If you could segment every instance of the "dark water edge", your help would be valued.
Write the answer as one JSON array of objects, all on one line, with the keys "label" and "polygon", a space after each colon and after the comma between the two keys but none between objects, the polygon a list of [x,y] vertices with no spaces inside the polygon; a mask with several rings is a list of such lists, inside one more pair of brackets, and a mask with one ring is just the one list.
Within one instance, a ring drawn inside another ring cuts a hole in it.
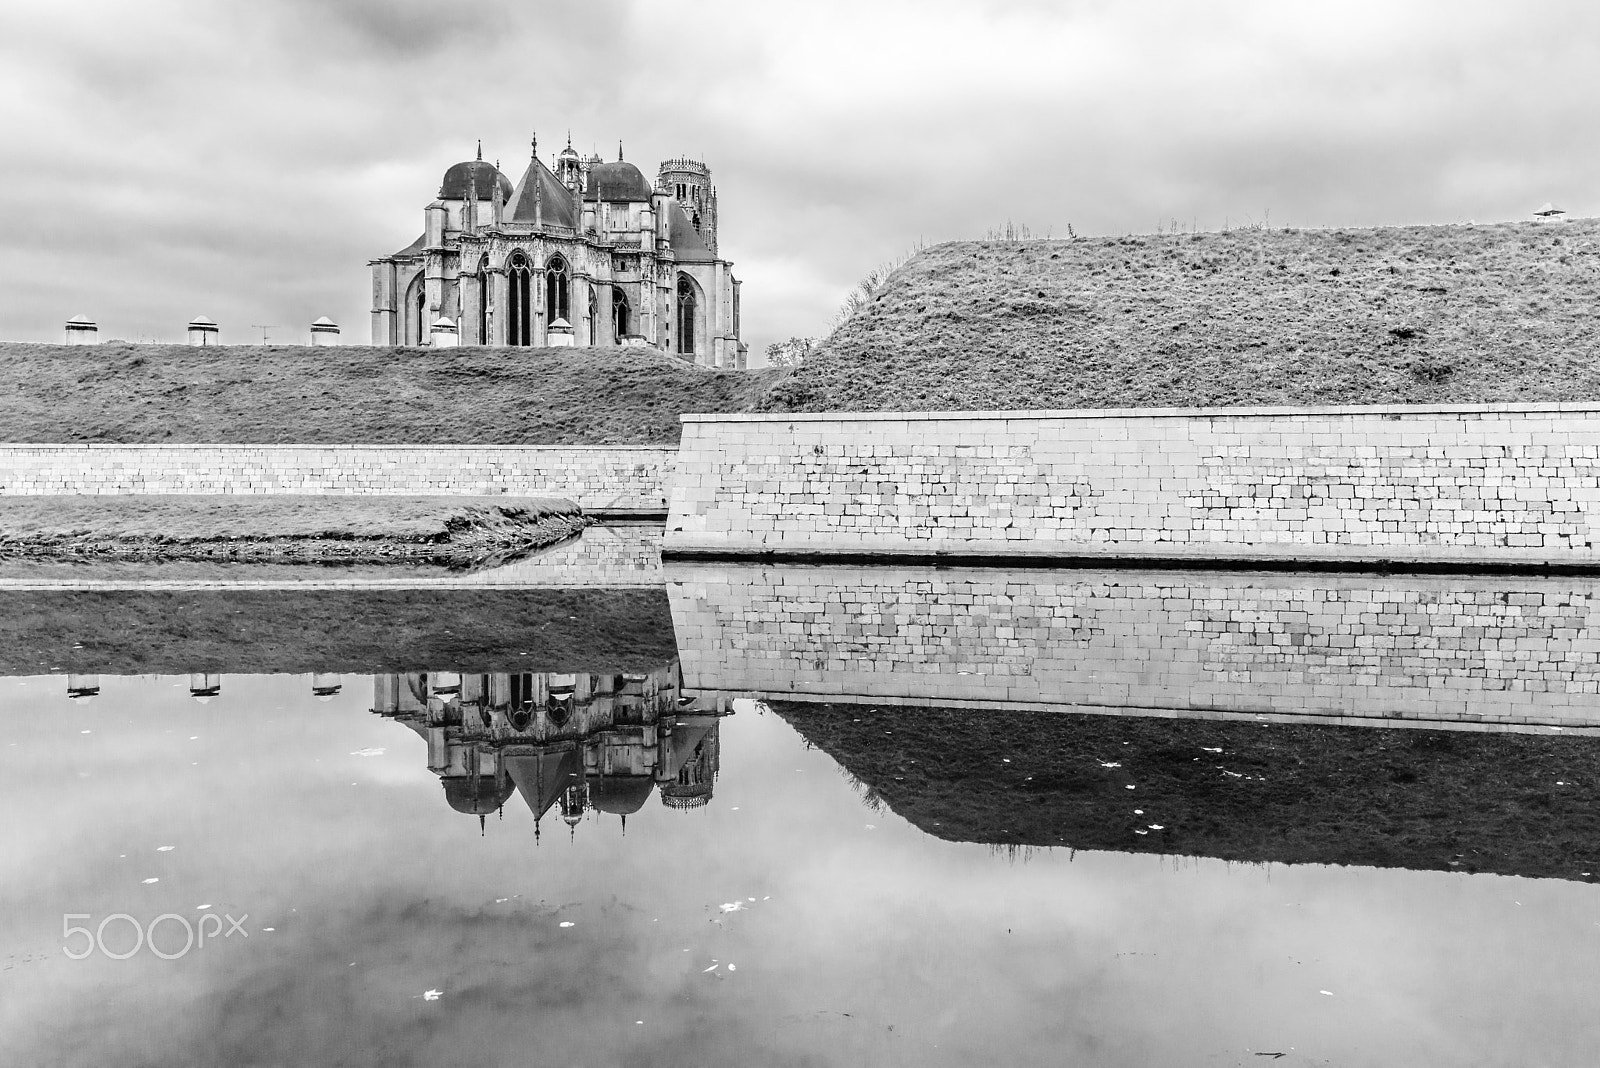
[{"label": "dark water edge", "polygon": [[1600,879],[1600,738],[1295,724],[1266,724],[1045,712],[1011,712],[772,701],[769,707],[842,767],[873,798],[926,833],[951,841],[1198,856],[1250,863],[1323,864],[1489,873],[1593,882]]},{"label": "dark water edge", "polygon": [[0,612],[7,640],[0,644],[0,675],[241,673],[388,672],[430,668],[463,671],[562,671],[647,669],[674,659],[676,650],[666,592],[660,589],[492,589],[31,591],[0,590]]}]

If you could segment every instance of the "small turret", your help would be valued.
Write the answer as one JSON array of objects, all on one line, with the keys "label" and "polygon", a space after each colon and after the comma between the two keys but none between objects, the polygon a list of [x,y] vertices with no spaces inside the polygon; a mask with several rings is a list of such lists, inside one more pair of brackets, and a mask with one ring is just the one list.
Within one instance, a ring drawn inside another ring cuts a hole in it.
[{"label": "small turret", "polygon": [[582,196],[584,185],[584,169],[580,156],[573,148],[569,130],[566,146],[556,157],[555,173],[559,181],[577,198]]}]

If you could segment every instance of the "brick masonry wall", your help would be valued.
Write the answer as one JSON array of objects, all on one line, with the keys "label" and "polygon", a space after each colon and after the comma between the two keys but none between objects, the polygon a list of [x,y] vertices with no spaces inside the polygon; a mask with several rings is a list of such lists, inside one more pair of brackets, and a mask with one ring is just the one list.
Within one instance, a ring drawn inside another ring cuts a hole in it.
[{"label": "brick masonry wall", "polygon": [[0,445],[0,494],[267,494],[280,493],[406,495],[498,493],[555,496],[573,500],[586,509],[664,509],[666,478],[676,451],[672,448],[608,446],[572,447],[510,446],[210,445],[11,445]]},{"label": "brick masonry wall", "polygon": [[1600,729],[1600,580],[1581,578],[1452,578],[1135,571],[1110,572],[827,565],[767,566],[669,560],[664,570],[687,689],[849,701],[1044,708],[1173,715],[1265,716],[1349,722],[1405,722],[1517,729],[1541,724]]},{"label": "brick masonry wall", "polygon": [[671,489],[667,550],[1077,551],[1159,556],[1402,557],[1596,562],[1600,538],[1600,405],[1553,404],[1299,409],[1242,409],[684,417],[682,452]]}]

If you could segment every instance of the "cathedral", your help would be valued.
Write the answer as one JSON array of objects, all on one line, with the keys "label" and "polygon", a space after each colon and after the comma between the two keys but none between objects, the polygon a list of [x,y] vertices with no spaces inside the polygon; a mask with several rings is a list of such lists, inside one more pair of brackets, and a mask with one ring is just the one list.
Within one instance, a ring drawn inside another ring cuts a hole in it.
[{"label": "cathedral", "polygon": [[445,173],[436,199],[424,209],[424,233],[404,249],[373,261],[373,345],[651,346],[705,367],[745,368],[748,349],[739,340],[739,286],[729,261],[719,257],[717,195],[705,164],[688,158],[662,162],[654,186],[619,152],[615,163],[576,153],[569,141],[548,167],[539,159],[536,138],[528,166],[516,186],[495,165],[478,158],[453,165]]}]

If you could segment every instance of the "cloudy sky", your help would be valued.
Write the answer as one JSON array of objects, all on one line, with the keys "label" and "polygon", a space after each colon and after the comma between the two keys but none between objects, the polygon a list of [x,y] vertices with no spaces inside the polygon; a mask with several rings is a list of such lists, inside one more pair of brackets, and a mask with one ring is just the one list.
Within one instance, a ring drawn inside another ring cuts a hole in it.
[{"label": "cloudy sky", "polygon": [[1593,112],[1600,84],[1600,8],[1585,3],[1227,0],[906,2],[706,3],[371,0],[261,0],[248,4],[154,0],[45,4],[0,0],[0,180],[8,210],[0,252],[0,339],[59,341],[62,321],[80,311],[98,320],[102,337],[177,339],[196,313],[219,320],[225,341],[302,339],[311,318],[333,315],[350,343],[368,341],[369,259],[409,244],[447,166],[472,155],[476,139],[516,177],[536,133],[546,155],[564,144],[627,156],[652,175],[658,159],[686,153],[708,162],[721,195],[721,246],[745,284],[745,335],[755,353],[777,338],[822,333],[855,280],[920,243],[981,236],[1011,220],[1037,235],[1146,233],[1160,226],[1360,226],[1520,219],[1549,200],[1579,216],[1600,211],[1600,144]]}]

